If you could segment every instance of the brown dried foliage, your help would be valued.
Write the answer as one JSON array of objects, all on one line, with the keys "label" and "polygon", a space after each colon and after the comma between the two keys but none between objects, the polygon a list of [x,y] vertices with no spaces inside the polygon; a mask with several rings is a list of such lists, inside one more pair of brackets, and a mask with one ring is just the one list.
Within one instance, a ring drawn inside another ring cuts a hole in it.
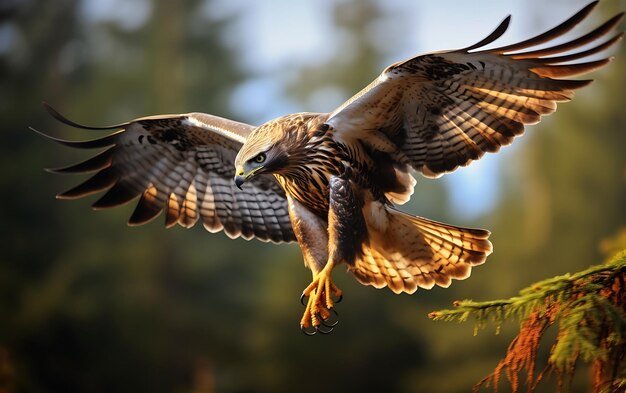
[{"label": "brown dried foliage", "polygon": [[494,370],[494,372],[482,380],[473,388],[473,392],[477,391],[485,384],[492,386],[497,393],[501,374],[505,372],[514,392],[519,391],[519,373],[526,369],[526,385],[530,387],[529,390],[533,389],[541,379],[543,372],[540,373],[536,379],[534,378],[535,364],[538,350],[541,338],[546,330],[554,323],[557,306],[553,304],[544,312],[534,311],[525,319],[520,328],[520,332],[511,343],[508,348],[505,358],[500,361]]},{"label": "brown dried foliage", "polygon": [[589,354],[582,354],[580,347],[575,345],[568,347],[574,349],[556,354],[561,340],[571,339],[572,332],[563,328],[563,324],[559,323],[559,329],[555,342],[551,345],[550,356],[544,369],[537,374],[535,369],[540,342],[547,329],[564,318],[572,317],[569,313],[576,301],[586,302],[590,284],[603,286],[599,291],[600,297],[607,300],[621,312],[622,318],[626,313],[626,270],[620,269],[613,273],[602,272],[585,278],[576,282],[569,288],[567,296],[556,297],[548,296],[541,305],[534,308],[521,323],[520,331],[508,347],[506,355],[498,364],[493,372],[474,386],[473,392],[477,392],[482,386],[492,386],[496,393],[503,372],[506,376],[514,393],[520,390],[520,372],[526,372],[525,384],[529,393],[534,391],[546,372],[556,374],[558,391],[568,390],[579,358],[592,362],[592,388],[594,393],[609,393],[626,391],[625,383],[626,353],[626,332],[615,332],[615,327],[602,312],[586,311],[577,326],[582,330],[586,329],[594,332],[596,350],[593,359],[589,359]]}]

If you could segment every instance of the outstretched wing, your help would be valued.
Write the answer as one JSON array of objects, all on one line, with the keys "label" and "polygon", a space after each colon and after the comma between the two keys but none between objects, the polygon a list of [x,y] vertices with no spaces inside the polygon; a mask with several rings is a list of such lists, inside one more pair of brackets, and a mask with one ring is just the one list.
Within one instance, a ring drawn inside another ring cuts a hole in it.
[{"label": "outstretched wing", "polygon": [[[587,16],[598,2],[593,2],[560,25],[538,36],[515,44],[487,50],[478,50],[500,37],[506,30],[510,21],[509,16],[487,37],[474,45],[458,50],[427,54],[391,65],[372,83],[333,112],[327,122],[336,129],[336,136],[345,140],[359,140],[373,148],[390,153],[400,162],[409,164],[429,177],[436,177],[481,158],[485,152],[495,152],[523,133],[525,124],[539,123],[541,116],[555,112],[557,102],[571,100],[574,90],[587,85],[592,81],[559,79],[582,74],[607,64],[609,59],[571,63],[604,50],[622,39],[623,32],[603,42],[598,42],[619,24],[624,14],[619,14],[589,33],[567,42],[556,45],[552,42],[567,32]],[[563,54],[590,43],[595,43],[591,48],[568,54]],[[544,43],[553,44],[540,49],[535,48]]]},{"label": "outstretched wing", "polygon": [[121,129],[102,138],[88,141],[67,141],[40,134],[58,143],[77,148],[107,148],[94,157],[74,165],[48,170],[55,173],[97,173],[79,185],[58,195],[58,199],[75,199],[106,190],[105,194],[92,205],[94,209],[108,208],[124,204],[138,197],[139,201],[129,221],[129,225],[139,225],[149,222],[165,210],[165,220],[167,228],[176,224],[191,228],[199,219],[210,233],[224,230],[229,237],[256,238],[263,241],[286,242],[295,240],[288,214],[287,200],[283,191],[274,178],[261,176],[251,181],[251,186],[239,191],[234,184],[234,161],[236,154],[254,127],[218,117],[200,113],[146,117],[110,127],[103,128],[83,126],[66,119],[48,105],[44,105],[50,114],[67,125],[87,129]]}]

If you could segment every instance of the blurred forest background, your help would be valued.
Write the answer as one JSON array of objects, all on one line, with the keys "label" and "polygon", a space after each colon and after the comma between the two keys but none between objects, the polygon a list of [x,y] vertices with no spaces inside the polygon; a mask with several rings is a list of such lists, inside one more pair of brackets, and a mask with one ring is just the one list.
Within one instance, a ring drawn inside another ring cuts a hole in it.
[{"label": "blurred forest background", "polygon": [[[91,213],[89,199],[71,203],[55,201],[54,194],[76,184],[78,179],[48,175],[41,168],[59,166],[85,158],[86,154],[48,143],[27,130],[28,125],[65,138],[92,138],[94,133],[61,127],[40,108],[43,99],[77,122],[101,126],[151,114],[201,111],[256,124],[294,111],[329,111],[371,81],[388,64],[427,50],[466,46],[488,34],[507,13],[514,14],[512,31],[500,43],[525,38],[551,28],[584,6],[587,1],[467,2],[361,1],[335,0],[296,2],[121,0],[4,0],[0,2],[0,114],[4,136],[0,148],[1,239],[0,268],[0,392],[280,392],[351,391],[462,392],[492,371],[516,331],[515,321],[505,326],[499,336],[490,327],[473,338],[471,326],[428,321],[427,312],[447,307],[456,299],[484,300],[511,296],[532,282],[558,274],[577,271],[604,260],[600,244],[626,228],[626,49],[622,42],[611,65],[592,76],[597,81],[539,125],[531,127],[517,144],[438,181],[419,179],[413,200],[402,209],[435,219],[491,229],[495,251],[486,264],[473,270],[471,279],[407,296],[362,286],[339,268],[333,276],[345,293],[339,326],[330,336],[304,337],[297,326],[303,310],[298,297],[310,278],[296,245],[282,246],[228,239],[224,234],[208,234],[201,228],[164,230],[161,219],[139,229],[124,226],[133,206]],[[587,29],[626,7],[625,0],[605,0],[586,24]],[[588,391],[584,370],[575,382],[574,392]]]}]

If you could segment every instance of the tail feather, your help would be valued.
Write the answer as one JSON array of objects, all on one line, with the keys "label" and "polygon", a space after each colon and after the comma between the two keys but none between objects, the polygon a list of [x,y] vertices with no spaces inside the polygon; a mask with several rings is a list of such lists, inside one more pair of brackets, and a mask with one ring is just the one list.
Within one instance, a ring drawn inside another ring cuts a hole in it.
[{"label": "tail feather", "polygon": [[380,288],[387,286],[395,293],[414,293],[418,287],[429,289],[436,285],[447,288],[453,279],[466,279],[471,273],[471,267],[484,263],[487,257],[492,251],[492,245],[488,239],[490,232],[485,230],[458,227],[406,214],[387,206],[374,206],[374,201],[364,216],[368,226],[369,242],[363,246],[363,253],[351,268],[352,272],[361,283]]}]

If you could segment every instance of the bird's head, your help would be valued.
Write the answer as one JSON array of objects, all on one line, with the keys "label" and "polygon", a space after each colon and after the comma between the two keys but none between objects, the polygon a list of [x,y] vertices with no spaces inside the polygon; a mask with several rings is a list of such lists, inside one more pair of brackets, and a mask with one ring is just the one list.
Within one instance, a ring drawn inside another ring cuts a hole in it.
[{"label": "bird's head", "polygon": [[255,176],[266,173],[276,173],[286,166],[288,162],[288,155],[280,142],[283,138],[283,131],[278,127],[274,126],[270,123],[259,127],[251,133],[237,155],[235,161],[235,183],[240,190],[243,184]]}]

